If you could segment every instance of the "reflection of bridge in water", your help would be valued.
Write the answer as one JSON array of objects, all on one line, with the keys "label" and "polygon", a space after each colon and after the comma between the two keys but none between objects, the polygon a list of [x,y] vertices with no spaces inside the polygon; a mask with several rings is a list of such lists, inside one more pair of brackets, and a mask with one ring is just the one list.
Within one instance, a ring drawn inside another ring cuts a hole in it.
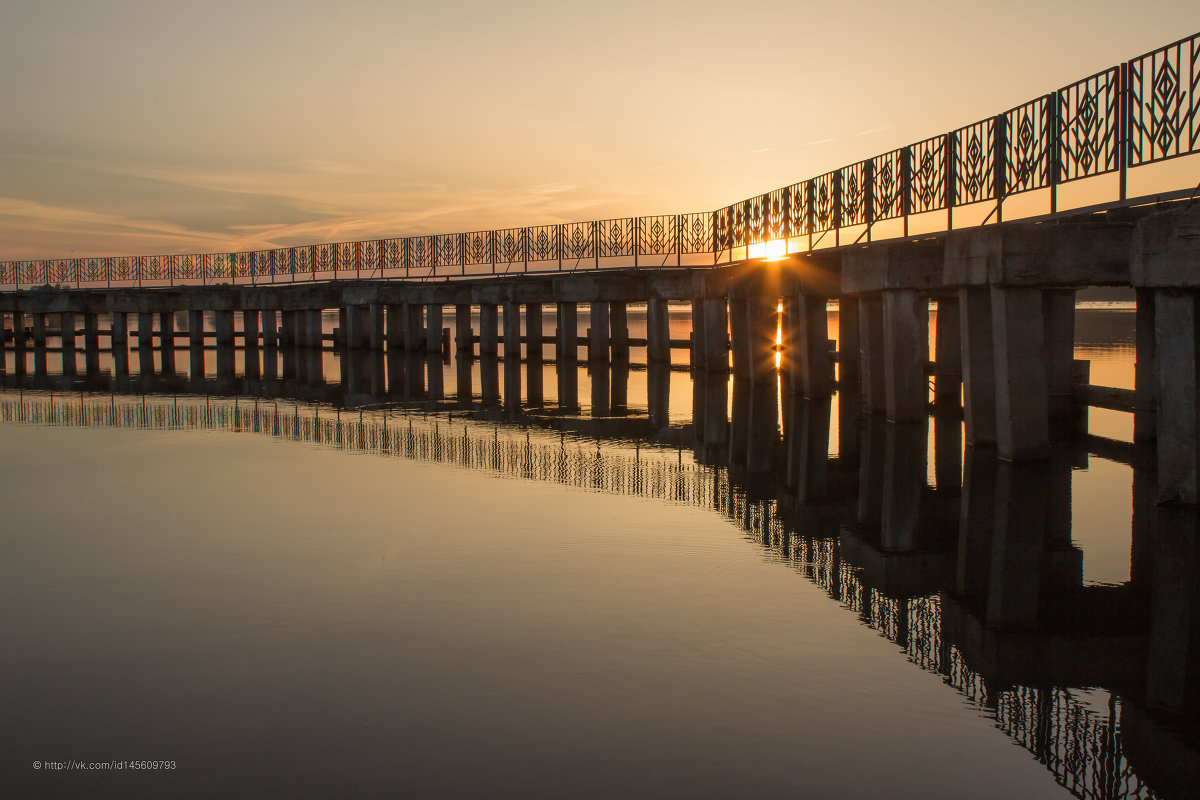
[{"label": "reflection of bridge in water", "polygon": [[[1063,787],[1083,798],[1187,796],[1198,762],[1195,733],[1178,723],[1195,718],[1197,633],[1187,610],[1197,607],[1195,512],[1158,509],[1137,500],[1156,496],[1152,472],[1134,468],[1135,504],[1131,580],[1122,586],[1083,586],[1082,556],[1070,536],[1070,469],[1085,453],[1063,446],[1048,463],[1008,464],[970,447],[962,464],[961,425],[934,418],[934,486],[926,479],[928,423],[901,426],[862,419],[848,402],[834,414],[830,400],[789,399],[780,433],[778,390],[756,386],[698,376],[694,419],[686,425],[613,427],[613,420],[522,415],[520,425],[492,422],[479,413],[433,413],[399,404],[353,409],[271,397],[11,392],[0,393],[0,421],[63,426],[256,433],[348,452],[416,459],[591,491],[628,495],[715,509],[740,528],[772,558],[791,567],[900,648],[909,662],[938,675],[1048,769]],[[837,420],[837,456],[829,457],[831,422]]]}]

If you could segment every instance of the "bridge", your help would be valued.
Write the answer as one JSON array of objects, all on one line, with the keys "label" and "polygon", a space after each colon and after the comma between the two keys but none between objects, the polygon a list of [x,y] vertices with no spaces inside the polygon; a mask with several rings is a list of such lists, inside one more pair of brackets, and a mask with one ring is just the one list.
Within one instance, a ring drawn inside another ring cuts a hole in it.
[{"label": "bridge", "polygon": [[[456,349],[484,362],[484,400],[498,396],[496,360],[542,362],[548,344],[556,361],[575,363],[582,343],[589,363],[628,360],[631,347],[645,347],[647,362],[670,365],[675,350],[687,349],[692,370],[727,372],[752,385],[774,382],[779,372],[798,395],[817,399],[841,390],[890,423],[913,424],[927,415],[929,371],[944,403],[960,403],[968,443],[992,446],[1004,461],[1045,460],[1054,430],[1072,420],[1078,394],[1134,412],[1136,441],[1155,441],[1161,501],[1200,503],[1200,269],[1200,209],[1186,187],[1151,199],[1128,196],[1128,184],[1138,169],[1196,153],[1200,142],[1200,37],[1197,33],[982,121],[711,212],[300,247],[245,253],[7,262],[0,265],[4,355],[0,367],[24,373],[31,342],[35,372],[43,367],[49,339],[56,338],[66,373],[75,372],[78,334],[89,373],[99,362],[102,315],[116,373],[128,374],[130,317],[135,317],[137,350],[144,361],[158,346],[165,364],[175,362],[177,314],[187,314],[186,338],[194,364],[214,337],[219,374],[230,375],[238,346],[250,369],[274,369],[280,347],[321,353],[330,341],[342,352],[443,353],[452,347],[444,311],[452,307]],[[1093,286],[1125,287],[1137,293],[1137,383],[1132,393],[1093,387],[1073,374],[1075,292]],[[1115,191],[1112,201],[1083,208],[1059,208],[1059,188],[1107,179]],[[1049,210],[1034,218],[1004,221],[1004,205],[1018,195],[1044,196]],[[687,340],[670,338],[670,303],[690,305],[692,332]],[[630,339],[627,308],[644,303],[648,314],[645,339]],[[941,215],[943,230],[915,235],[909,227]],[[827,307],[839,307],[839,341],[830,341]],[[937,308],[932,368],[928,332],[930,303]],[[338,312],[336,329],[325,331],[322,311]],[[545,306],[553,307],[555,333],[545,335]],[[589,324],[580,337],[580,305]]]}]

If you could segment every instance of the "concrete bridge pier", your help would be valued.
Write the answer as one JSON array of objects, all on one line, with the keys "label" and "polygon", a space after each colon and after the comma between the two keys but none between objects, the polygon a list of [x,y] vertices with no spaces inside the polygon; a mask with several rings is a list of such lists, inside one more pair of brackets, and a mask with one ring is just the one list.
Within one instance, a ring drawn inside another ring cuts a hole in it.
[{"label": "concrete bridge pier", "polygon": [[693,378],[700,383],[703,399],[703,419],[701,427],[703,450],[701,454],[701,463],[710,464],[719,464],[727,461],[731,429],[729,408],[730,408],[729,388],[730,374],[727,366],[719,370],[698,372]]},{"label": "concrete bridge pier", "polygon": [[884,373],[886,414],[889,422],[917,422],[925,419],[927,412],[928,386],[924,368],[928,361],[927,300],[914,289],[894,289],[883,292],[884,332]]},{"label": "concrete bridge pier", "polygon": [[858,479],[858,492],[856,512],[856,521],[859,528],[868,531],[877,531],[881,523],[884,500],[884,477],[887,453],[886,444],[886,433],[889,426],[883,416],[878,414],[870,414],[865,417],[862,429]]},{"label": "concrete bridge pier", "polygon": [[261,374],[259,358],[259,335],[260,313],[259,309],[242,309],[244,352],[244,373],[247,379],[258,380]]},{"label": "concrete bridge pier", "polygon": [[235,334],[234,313],[232,307],[214,310],[217,351],[217,374],[218,380],[229,380],[235,373],[235,345],[234,338]]},{"label": "concrete bridge pier", "polygon": [[114,364],[114,373],[119,377],[128,376],[128,326],[127,313],[123,311],[112,311],[111,316],[110,341],[111,345],[111,352]]},{"label": "concrete bridge pier", "polygon": [[700,368],[709,371],[730,371],[730,340],[729,336],[730,322],[728,301],[723,297],[706,298],[703,303],[703,359],[700,363]]},{"label": "concrete bridge pier", "polygon": [[503,376],[504,384],[502,401],[504,408],[510,412],[517,412],[522,408],[521,398],[521,376],[522,368],[519,356],[510,358],[506,356],[503,361]]},{"label": "concrete bridge pier", "polygon": [[568,413],[576,413],[580,410],[578,382],[578,362],[574,359],[560,358],[556,362],[557,383],[558,391],[558,405],[561,410]]},{"label": "concrete bridge pier", "polygon": [[443,306],[439,303],[430,303],[425,306],[425,351],[430,354],[436,354],[440,359],[443,349]]},{"label": "concrete bridge pier", "polygon": [[153,321],[155,315],[151,312],[139,311],[137,315],[137,345],[139,365],[139,372],[144,376],[154,373]]},{"label": "concrete bridge pier", "polygon": [[630,353],[627,304],[622,301],[611,301],[609,305],[609,321],[611,356],[613,360],[622,361],[628,361]]},{"label": "concrete bridge pier", "polygon": [[369,349],[371,342],[371,321],[369,304],[348,304],[346,310],[345,345],[347,349],[356,350],[362,350]]},{"label": "concrete bridge pier", "polygon": [[270,308],[265,308],[260,310],[260,321],[262,337],[262,342],[264,351],[272,351],[278,348],[279,344],[279,330],[280,324],[278,310]]},{"label": "concrete bridge pier", "polygon": [[76,372],[76,328],[75,313],[71,311],[63,311],[60,316],[61,340],[61,355],[62,375],[67,376],[73,376]]},{"label": "concrete bridge pier", "polygon": [[544,404],[543,387],[543,313],[542,303],[527,303],[525,311],[526,316],[525,325],[527,342],[526,351],[526,401],[529,406],[540,407]]},{"label": "concrete bridge pier", "polygon": [[460,354],[456,361],[456,398],[460,408],[469,409],[473,403],[473,359]]},{"label": "concrete bridge pier", "polygon": [[576,302],[558,302],[556,308],[557,325],[556,336],[556,359],[560,364],[565,361],[575,363],[578,359],[578,311]]},{"label": "concrete bridge pier", "polygon": [[1147,288],[1138,288],[1136,292],[1135,354],[1134,442],[1138,443],[1152,441],[1157,438],[1157,358],[1155,332],[1155,290]]},{"label": "concrete bridge pier", "polygon": [[704,311],[704,305],[705,301],[702,295],[696,295],[691,301],[691,340],[690,363],[692,369],[703,369],[706,362]]},{"label": "concrete bridge pier", "polygon": [[[99,374],[99,313],[92,311],[85,311],[83,315],[84,327],[84,348],[85,372],[90,376]],[[0,355],[0,363],[4,359]]]},{"label": "concrete bridge pier", "polygon": [[810,399],[794,393],[788,401],[790,405],[786,435],[787,455],[785,473],[785,485],[794,492],[800,506],[820,503],[825,500],[828,486],[828,444],[831,420],[831,402],[829,397]]},{"label": "concrete bridge pier", "polygon": [[403,305],[404,346],[408,352],[419,352],[423,349],[424,341],[424,308],[422,304],[406,300]]},{"label": "concrete bridge pier", "polygon": [[649,363],[647,373],[647,400],[648,414],[651,426],[656,431],[669,425],[669,406],[670,372],[669,365],[658,361]]},{"label": "concrete bridge pier", "polygon": [[27,351],[25,314],[21,311],[14,310],[11,315],[14,347],[14,374],[18,376],[24,376],[26,372]]},{"label": "concrete bridge pier", "polygon": [[927,469],[927,423],[923,417],[921,421],[887,424],[885,434],[882,485],[882,505],[880,517],[880,545],[885,552],[910,553],[920,549],[920,537],[922,529],[922,498],[925,492]]},{"label": "concrete bridge pier", "polygon": [[590,302],[589,320],[588,361],[594,363],[607,362],[609,358],[609,304],[605,302]]},{"label": "concrete bridge pier", "polygon": [[385,305],[385,338],[387,349],[392,352],[404,348],[405,338],[404,317],[401,303],[390,303]]},{"label": "concrete bridge pier", "polygon": [[859,350],[858,358],[861,386],[861,395],[864,411],[871,414],[886,412],[887,407],[886,396],[883,304],[882,296],[878,294],[862,295],[858,300],[859,342]]},{"label": "concrete bridge pier", "polygon": [[861,383],[859,333],[860,329],[858,300],[854,297],[842,296],[838,301],[838,333],[837,340],[838,362],[837,368],[838,390],[844,397],[852,394],[861,397]]},{"label": "concrete bridge pier", "polygon": [[776,457],[780,439],[778,424],[779,410],[779,399],[778,382],[774,381],[751,382],[749,397],[749,411],[747,440],[746,467],[748,473],[754,475],[768,475],[776,470]]},{"label": "concrete bridge pier", "polygon": [[647,359],[648,363],[660,364],[664,363],[669,365],[671,360],[670,347],[670,336],[667,300],[657,297],[652,297],[648,300],[647,309]]},{"label": "concrete bridge pier", "polygon": [[1051,425],[1060,427],[1070,423],[1073,417],[1073,376],[1076,291],[1072,288],[1043,290],[1043,333],[1045,366],[1047,385],[1047,410]]},{"label": "concrete bridge pier", "polygon": [[964,426],[966,442],[976,445],[995,445],[997,440],[996,419],[996,377],[990,290],[984,287],[969,287],[958,290]]},{"label": "concrete bridge pier", "polygon": [[750,311],[747,299],[730,297],[729,302],[729,348],[732,358],[732,371],[735,381],[746,381],[751,380],[753,356],[751,347],[750,322]]},{"label": "concrete bridge pier", "polygon": [[479,336],[480,358],[487,357],[493,359],[497,358],[498,340],[498,306],[494,303],[481,303],[479,314],[480,331]]},{"label": "concrete bridge pier", "polygon": [[204,378],[204,318],[202,310],[190,309],[187,313],[188,317],[189,375],[192,380],[199,380]]},{"label": "concrete bridge pier", "polygon": [[1157,372],[1157,444],[1160,499],[1194,505],[1198,503],[1197,481],[1200,474],[1200,405],[1198,401],[1200,385],[1200,292],[1187,289],[1158,289],[1154,302]]},{"label": "concrete bridge pier", "polygon": [[590,377],[591,393],[591,416],[596,417],[608,417],[611,412],[611,382],[610,365],[608,361],[595,360],[590,362],[588,366],[588,372]]},{"label": "concrete bridge pier", "polygon": [[324,346],[323,321],[323,309],[317,308],[313,308],[305,310],[305,339],[307,347],[318,350],[323,350]]},{"label": "concrete bridge pier", "polygon": [[500,391],[499,362],[493,345],[493,351],[481,354],[480,361],[481,404],[485,407],[492,407],[498,405],[500,401]]},{"label": "concrete bridge pier", "polygon": [[[444,397],[444,381],[443,362],[440,352],[435,350],[425,352],[425,362],[427,377],[427,386],[426,397],[431,402],[441,402]],[[379,351],[372,351],[373,356]]]},{"label": "concrete bridge pier", "polygon": [[786,359],[789,366],[789,383],[792,390],[809,398],[829,397],[833,390],[833,367],[829,349],[827,298],[802,294],[786,298],[784,302],[784,338],[787,346]]},{"label": "concrete bridge pier", "polygon": [[473,330],[471,324],[471,304],[460,303],[455,305],[455,346],[459,356],[459,360],[465,360],[469,362],[474,353]]},{"label": "concrete bridge pier", "polygon": [[[374,352],[380,352],[384,349],[386,332],[385,327],[385,305],[378,302],[372,302],[367,305],[367,314],[368,348]],[[306,346],[313,348],[320,348],[322,344],[319,337],[313,338],[311,328],[306,336]],[[373,358],[372,364],[376,363]]]},{"label": "concrete bridge pier", "polygon": [[521,359],[521,332],[520,303],[512,300],[503,302],[503,355],[506,362],[514,361],[519,363]]},{"label": "concrete bridge pier", "polygon": [[1046,351],[1043,292],[1038,288],[995,286],[991,287],[993,341],[995,364],[997,445],[1000,458],[1012,461],[1046,458],[1049,453],[1049,432],[1048,385],[1045,356]]},{"label": "concrete bridge pier", "polygon": [[175,374],[175,315],[173,311],[159,313],[159,329],[160,335],[159,346],[161,373],[170,376]]}]

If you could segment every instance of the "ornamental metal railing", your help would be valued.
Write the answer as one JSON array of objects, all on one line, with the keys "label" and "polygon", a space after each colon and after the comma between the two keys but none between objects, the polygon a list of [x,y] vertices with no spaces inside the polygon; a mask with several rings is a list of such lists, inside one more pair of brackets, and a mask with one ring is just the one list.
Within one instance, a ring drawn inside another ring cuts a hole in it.
[{"label": "ornamental metal railing", "polygon": [[912,216],[944,211],[946,230],[955,228],[954,209],[991,203],[992,209],[980,224],[1002,221],[1005,197],[1048,189],[1050,214],[1058,212],[1058,186],[1102,175],[1120,175],[1113,203],[1127,202],[1129,169],[1197,153],[1200,148],[1200,33],[1101,71],[992,117],[709,212],[623,218],[470,232],[413,236],[225,253],[0,261],[0,286],[159,286],[218,283],[284,283],[345,278],[428,279],[621,267],[722,264],[748,257],[753,246],[780,241],[789,253],[826,245],[842,246],[844,233],[870,240],[873,225],[899,219],[906,237]]}]

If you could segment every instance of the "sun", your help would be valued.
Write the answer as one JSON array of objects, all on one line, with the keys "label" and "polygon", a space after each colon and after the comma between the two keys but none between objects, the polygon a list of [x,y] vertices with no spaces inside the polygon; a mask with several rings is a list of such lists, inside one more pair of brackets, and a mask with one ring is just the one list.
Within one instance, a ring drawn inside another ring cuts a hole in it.
[{"label": "sun", "polygon": [[778,260],[784,258],[789,253],[786,239],[774,239],[766,242],[753,244],[749,245],[747,252],[747,259],[755,259]]}]

